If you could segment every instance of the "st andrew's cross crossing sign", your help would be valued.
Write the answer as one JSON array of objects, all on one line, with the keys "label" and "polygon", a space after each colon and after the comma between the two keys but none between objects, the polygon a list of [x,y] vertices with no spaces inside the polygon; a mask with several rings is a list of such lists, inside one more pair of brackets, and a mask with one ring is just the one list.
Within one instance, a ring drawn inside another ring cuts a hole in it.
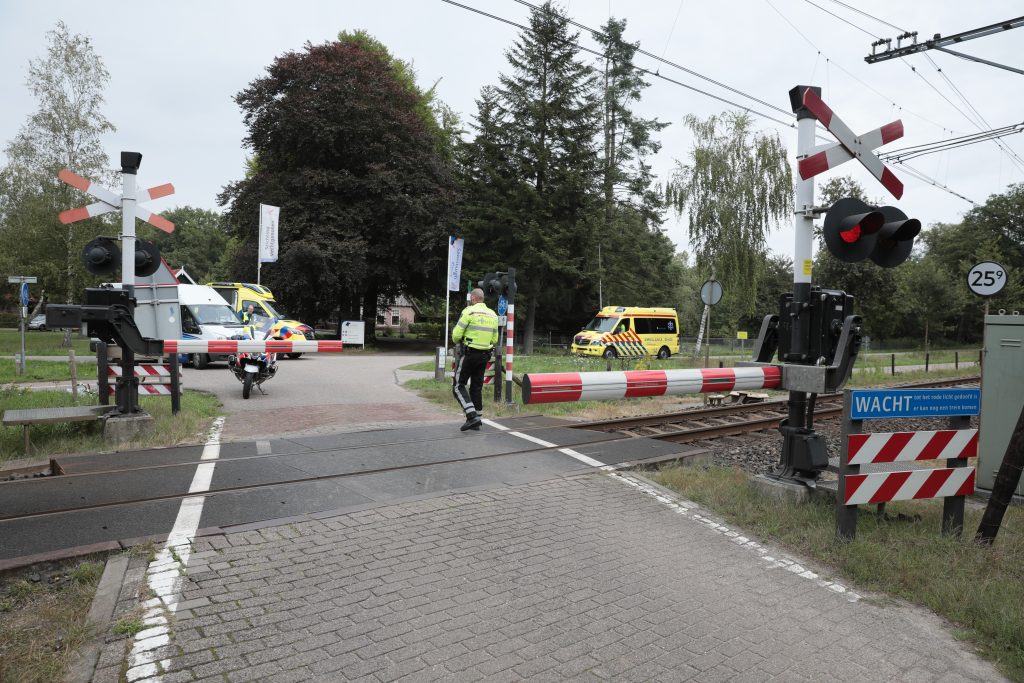
[{"label": "st andrew's cross crossing sign", "polygon": [[[100,200],[88,205],[64,211],[59,214],[60,223],[68,224],[117,210],[122,208],[122,197],[93,182],[74,173],[68,169],[63,169],[57,174],[60,180],[73,187]],[[174,224],[158,214],[153,213],[137,204],[173,194],[174,188],[171,182],[148,189],[136,192],[135,197],[136,204],[134,208],[137,217],[168,233],[174,232]]]},{"label": "st andrew's cross crossing sign", "polygon": [[856,136],[852,131],[824,102],[812,88],[807,88],[803,95],[803,104],[839,141],[839,145],[831,145],[800,160],[798,167],[801,178],[805,180],[855,158],[892,194],[898,199],[903,196],[903,184],[881,161],[871,150],[903,136],[902,120],[897,120],[861,136]]}]

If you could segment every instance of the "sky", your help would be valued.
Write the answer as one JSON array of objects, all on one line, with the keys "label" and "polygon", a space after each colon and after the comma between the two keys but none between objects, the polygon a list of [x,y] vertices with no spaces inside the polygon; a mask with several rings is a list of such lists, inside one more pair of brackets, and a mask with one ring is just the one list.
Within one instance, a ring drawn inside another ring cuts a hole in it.
[{"label": "sky", "polygon": [[[510,69],[505,55],[520,29],[438,0],[297,1],[178,0],[172,3],[37,1],[0,0],[0,93],[0,142],[7,145],[37,106],[25,83],[29,60],[45,56],[46,34],[62,19],[72,32],[89,36],[110,73],[104,113],[118,129],[102,140],[113,165],[123,149],[143,153],[139,185],[175,184],[175,195],[148,204],[155,211],[183,205],[219,210],[215,198],[225,184],[243,177],[245,156],[243,119],[232,97],[261,75],[276,56],[336,38],[338,31],[364,29],[385,44],[395,56],[412,63],[423,88],[437,83],[437,95],[470,123],[480,89]],[[906,0],[737,0],[711,3],[692,0],[564,0],[560,4],[576,22],[597,29],[611,16],[627,19],[626,37],[645,50],[746,94],[737,94],[670,65],[639,55],[635,63],[692,88],[653,77],[637,113],[670,123],[660,135],[662,150],[651,162],[661,181],[691,153],[693,139],[682,120],[688,113],[702,117],[747,107],[780,120],[753,115],[758,130],[779,135],[795,168],[796,134],[789,108],[788,91],[796,85],[820,85],[824,101],[858,134],[901,118],[906,135],[879,151],[920,144],[1024,121],[1024,76],[934,51],[871,65],[863,61],[876,37],[895,39],[902,29],[918,31],[921,41],[937,33],[949,35],[1018,17],[1023,6],[1020,1]],[[898,202],[854,160],[817,177],[819,182],[850,173],[872,197],[897,206],[926,225],[958,221],[972,204],[932,184],[943,185],[978,204],[1024,179],[1024,133],[1002,139],[1018,160],[989,141],[923,157],[908,163],[932,181],[917,180],[897,164],[892,170],[905,184],[905,195]],[[1024,27],[952,46],[959,51],[1024,70]],[[513,0],[459,0],[464,4],[523,25],[530,10]],[[769,247],[780,255],[793,256],[792,219],[786,219],[770,234]],[[686,219],[670,216],[664,228],[679,250],[688,250]],[[578,42],[593,49],[594,39],[584,31]],[[733,102],[727,103],[691,89],[696,88]],[[819,145],[833,139],[822,129]]]}]

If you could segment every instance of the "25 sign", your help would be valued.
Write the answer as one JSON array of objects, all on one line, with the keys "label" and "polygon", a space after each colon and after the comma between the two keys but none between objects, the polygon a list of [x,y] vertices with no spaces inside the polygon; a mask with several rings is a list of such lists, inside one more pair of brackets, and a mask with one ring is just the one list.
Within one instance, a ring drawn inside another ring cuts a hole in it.
[{"label": "25 sign", "polygon": [[998,294],[1006,286],[1007,276],[1005,270],[1000,264],[993,262],[981,262],[973,267],[967,274],[968,287],[977,295],[986,297]]}]

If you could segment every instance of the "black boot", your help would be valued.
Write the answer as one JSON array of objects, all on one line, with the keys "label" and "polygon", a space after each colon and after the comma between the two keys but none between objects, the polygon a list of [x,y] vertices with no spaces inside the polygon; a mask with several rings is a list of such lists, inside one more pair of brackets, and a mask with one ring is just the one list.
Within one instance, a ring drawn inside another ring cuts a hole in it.
[{"label": "black boot", "polygon": [[460,431],[466,431],[471,429],[478,430],[483,419],[476,412],[472,415],[467,417],[466,422],[460,427]]}]

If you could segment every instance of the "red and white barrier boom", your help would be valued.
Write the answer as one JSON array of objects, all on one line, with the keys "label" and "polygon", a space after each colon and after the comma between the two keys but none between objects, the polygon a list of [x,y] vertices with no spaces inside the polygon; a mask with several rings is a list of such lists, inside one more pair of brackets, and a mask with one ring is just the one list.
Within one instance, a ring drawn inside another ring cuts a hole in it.
[{"label": "red and white barrier boom", "polygon": [[594,400],[611,400],[637,397],[719,392],[737,390],[774,389],[781,385],[782,368],[775,366],[752,367],[608,372],[552,373],[528,373],[523,376],[522,393],[523,404],[532,404]]},{"label": "red and white barrier boom", "polygon": [[167,354],[180,353],[234,354],[242,352],[255,353],[311,353],[342,352],[342,342],[338,340],[299,340],[295,341],[281,340],[207,340],[190,339],[186,340],[163,340],[163,352]]}]

